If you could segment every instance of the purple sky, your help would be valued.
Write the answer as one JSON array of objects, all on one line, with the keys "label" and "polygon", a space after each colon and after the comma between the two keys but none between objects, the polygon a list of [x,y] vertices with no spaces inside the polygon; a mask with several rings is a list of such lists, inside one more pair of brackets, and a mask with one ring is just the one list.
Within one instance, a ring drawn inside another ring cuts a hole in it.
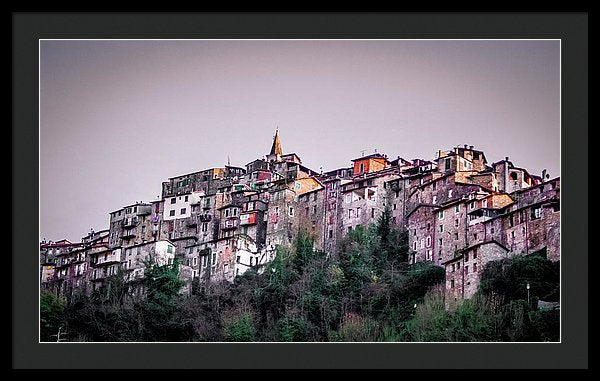
[{"label": "purple sky", "polygon": [[275,128],[279,128],[284,153],[297,152],[305,165],[317,171],[349,166],[352,159],[375,150],[393,157],[433,159],[438,149],[447,150],[466,143],[484,151],[490,163],[509,156],[511,161],[537,175],[546,167],[552,177],[559,176],[559,137],[560,41],[198,41],[41,41],[41,144],[41,238],[80,240],[92,227],[97,230],[108,228],[109,213],[135,201],[152,201],[160,195],[161,183],[171,177],[225,164],[229,155],[232,165],[241,166],[269,152]]}]

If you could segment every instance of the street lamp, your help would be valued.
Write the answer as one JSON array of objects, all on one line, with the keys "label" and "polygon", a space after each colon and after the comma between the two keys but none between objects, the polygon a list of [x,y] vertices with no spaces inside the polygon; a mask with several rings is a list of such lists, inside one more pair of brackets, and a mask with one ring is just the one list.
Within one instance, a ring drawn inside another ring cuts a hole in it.
[{"label": "street lamp", "polygon": [[530,286],[529,281],[526,286],[527,292],[527,296],[528,304],[530,304],[530,294],[529,289],[530,291]]}]

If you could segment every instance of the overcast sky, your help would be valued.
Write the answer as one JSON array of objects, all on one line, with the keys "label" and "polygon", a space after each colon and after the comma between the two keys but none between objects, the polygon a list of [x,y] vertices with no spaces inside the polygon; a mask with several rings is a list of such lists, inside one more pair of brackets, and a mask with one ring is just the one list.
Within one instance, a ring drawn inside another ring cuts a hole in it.
[{"label": "overcast sky", "polygon": [[552,177],[559,176],[560,76],[560,41],[42,41],[40,65],[41,84],[40,163],[41,219],[40,238],[79,240],[91,229],[108,229],[109,213],[133,202],[156,200],[161,191],[161,182],[171,177],[226,164],[229,156],[232,165],[241,166],[268,153],[275,129],[278,125],[284,153],[297,152],[305,165],[319,172],[350,166],[350,160],[375,151],[394,157],[433,159],[437,151],[468,143],[484,151],[490,163],[508,156],[512,162],[538,176],[545,167]]}]

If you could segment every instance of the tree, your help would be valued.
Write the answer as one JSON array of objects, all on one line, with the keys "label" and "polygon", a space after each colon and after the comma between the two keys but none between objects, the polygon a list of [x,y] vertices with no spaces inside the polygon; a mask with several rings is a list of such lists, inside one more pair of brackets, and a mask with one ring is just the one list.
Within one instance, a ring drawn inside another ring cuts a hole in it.
[{"label": "tree", "polygon": [[44,291],[40,295],[40,335],[41,333],[40,341],[55,341],[57,340],[56,336],[60,328],[65,326],[65,311],[66,301],[62,298],[50,292]]},{"label": "tree", "polygon": [[[506,303],[512,300],[528,300],[528,291],[530,295],[530,300],[558,301],[560,293],[560,263],[551,261],[536,252],[526,256],[518,256],[501,260],[489,262],[484,268],[479,288],[484,294],[490,294],[494,293],[503,297]],[[528,283],[531,288],[527,289]]]}]

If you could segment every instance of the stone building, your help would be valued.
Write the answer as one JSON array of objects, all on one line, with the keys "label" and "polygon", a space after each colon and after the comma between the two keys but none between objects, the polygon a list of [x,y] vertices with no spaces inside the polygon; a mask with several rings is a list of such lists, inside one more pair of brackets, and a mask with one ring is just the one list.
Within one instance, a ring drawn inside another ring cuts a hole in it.
[{"label": "stone building", "polygon": [[447,302],[454,303],[471,296],[477,288],[483,266],[492,260],[544,250],[551,260],[560,260],[560,178],[549,180],[546,172],[536,176],[513,164],[508,157],[489,166],[484,152],[468,145],[456,146],[447,151],[439,150],[433,160],[396,158],[391,160],[379,152],[351,159],[351,166],[318,173],[303,165],[297,153],[283,153],[280,135],[277,129],[268,154],[249,162],[243,168],[229,165],[208,169],[170,178],[161,184],[161,197],[149,203],[137,202],[110,213],[108,230],[92,233],[77,243],[64,241],[40,243],[40,285],[70,295],[75,290],[92,291],[102,285],[108,277],[122,273],[133,294],[143,295],[144,260],[152,258],[165,265],[178,258],[181,278],[185,281],[184,292],[189,292],[194,284],[202,287],[209,282],[230,282],[250,269],[261,272],[275,257],[277,245],[290,246],[301,229],[313,236],[315,249],[325,251],[331,259],[337,256],[340,243],[351,229],[376,223],[383,210],[390,210],[393,225],[408,231],[409,263],[428,261],[446,269]]}]

